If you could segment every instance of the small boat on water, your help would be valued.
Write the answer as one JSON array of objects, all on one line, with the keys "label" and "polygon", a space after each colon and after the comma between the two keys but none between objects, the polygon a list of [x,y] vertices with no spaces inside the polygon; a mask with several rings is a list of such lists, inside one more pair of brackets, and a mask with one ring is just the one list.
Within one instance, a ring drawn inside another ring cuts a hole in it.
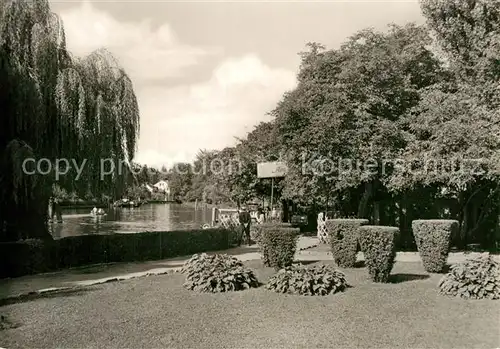
[{"label": "small boat on water", "polygon": [[114,207],[126,208],[139,207],[143,205],[143,204],[147,202],[145,201],[138,200],[136,201],[125,199],[121,199],[123,200],[119,200],[114,203]]},{"label": "small boat on water", "polygon": [[90,215],[94,217],[103,216],[107,215],[105,211],[101,208],[99,209],[94,208],[90,213]]}]

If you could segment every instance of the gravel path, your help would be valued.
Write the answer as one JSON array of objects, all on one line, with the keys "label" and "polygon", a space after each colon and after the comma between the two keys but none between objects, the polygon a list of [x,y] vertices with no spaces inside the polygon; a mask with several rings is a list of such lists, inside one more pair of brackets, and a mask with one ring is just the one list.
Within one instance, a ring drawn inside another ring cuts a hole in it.
[{"label": "gravel path", "polygon": [[[192,255],[163,260],[132,263],[121,263],[102,265],[95,265],[49,273],[35,275],[31,275],[10,279],[0,279],[0,300],[21,295],[26,295],[32,292],[56,288],[62,288],[103,283],[113,279],[119,279],[121,280],[135,278],[152,274],[162,274],[170,272],[180,268]],[[260,259],[260,255],[257,245],[251,246],[243,246],[227,250],[207,253],[225,253],[236,256],[243,261],[256,260]],[[302,250],[317,246],[317,239],[314,237],[301,237],[298,242],[297,250]]]}]

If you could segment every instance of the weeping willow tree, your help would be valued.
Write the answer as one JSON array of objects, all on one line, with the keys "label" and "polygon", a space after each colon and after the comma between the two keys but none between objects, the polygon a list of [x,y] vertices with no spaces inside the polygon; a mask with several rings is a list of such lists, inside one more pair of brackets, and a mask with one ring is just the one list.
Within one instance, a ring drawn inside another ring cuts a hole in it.
[{"label": "weeping willow tree", "polygon": [[[139,129],[139,111],[131,80],[113,56],[103,48],[83,58],[73,57],[67,50],[63,23],[57,15],[51,12],[47,0],[35,1],[16,0],[0,3],[0,107],[2,111],[0,125],[0,224],[2,240],[15,240],[29,237],[48,238],[46,210],[52,187],[56,180],[54,173],[56,159],[67,159],[85,167],[79,179],[74,166],[57,181],[59,186],[82,197],[89,193],[116,197],[121,195],[130,176],[130,165],[135,152]],[[26,173],[23,163],[26,158],[40,159],[45,158],[52,160],[52,171],[47,175]],[[102,165],[106,165],[107,175],[102,176]]]}]

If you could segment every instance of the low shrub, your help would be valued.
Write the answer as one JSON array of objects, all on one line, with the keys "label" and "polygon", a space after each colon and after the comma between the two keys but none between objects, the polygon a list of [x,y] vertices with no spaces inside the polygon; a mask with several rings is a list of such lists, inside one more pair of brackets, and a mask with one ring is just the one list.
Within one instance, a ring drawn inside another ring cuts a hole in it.
[{"label": "low shrub", "polygon": [[182,271],[186,276],[185,288],[200,292],[220,292],[237,291],[259,286],[259,282],[252,271],[244,266],[237,258],[224,254],[216,254],[212,255],[203,254],[199,255],[195,255],[188,261],[185,264]]},{"label": "low shrub", "polygon": [[399,232],[399,229],[395,227],[381,226],[360,226],[360,243],[365,259],[365,263],[371,277],[374,282],[388,282],[391,271],[393,267],[396,254],[395,247],[395,239]]},{"label": "low shrub", "polygon": [[264,265],[272,267],[277,270],[289,266],[293,263],[294,257],[297,247],[298,236],[300,231],[298,228],[294,228],[275,226],[269,226],[262,230],[259,243],[262,254],[262,258]]},{"label": "low shrub", "polygon": [[448,255],[450,248],[450,244],[452,236],[456,235],[458,231],[459,225],[458,221],[454,220],[416,220],[412,222],[412,228],[417,248],[421,257],[425,270],[431,273],[438,273],[443,271],[446,264]]},{"label": "low shrub", "polygon": [[467,299],[500,299],[500,264],[487,254],[483,254],[478,256],[472,257],[463,262],[453,265],[448,273],[442,277],[438,285],[441,294],[451,296]]},{"label": "low shrub", "polygon": [[231,226],[228,233],[228,237],[229,243],[227,244],[231,247],[235,247],[240,246],[242,241],[243,235],[244,234],[243,229],[239,226]]},{"label": "low shrub", "polygon": [[364,219],[334,219],[332,220],[327,220],[325,224],[328,233],[331,250],[334,260],[339,267],[350,268],[355,267],[357,252],[359,251],[358,247],[359,235],[359,227],[368,224],[368,220]]},{"label": "low shrub", "polygon": [[267,222],[259,224],[255,224],[251,226],[251,239],[256,242],[259,243],[260,239],[261,234],[262,236],[262,231],[266,229],[277,227],[292,228],[292,224],[288,223]]},{"label": "low shrub", "polygon": [[273,229],[281,227],[286,228],[292,228],[292,225],[289,223],[266,222],[254,226],[253,238],[251,234],[251,239],[257,243],[261,254],[261,258],[265,266],[270,266],[269,258],[268,258],[266,250],[263,245],[261,241],[262,232],[265,230]]},{"label": "low shrub", "polygon": [[309,296],[323,296],[336,293],[344,290],[348,285],[346,281],[345,276],[342,272],[335,270],[332,266],[320,265],[308,267],[302,265],[298,266],[293,265],[280,270],[276,275],[272,276],[266,285],[266,289],[280,293],[297,294]]},{"label": "low shrub", "polygon": [[16,277],[67,268],[101,263],[130,262],[161,259],[209,251],[219,251],[229,248],[231,236],[234,235],[234,231],[220,228],[145,232],[132,234],[87,235],[67,237],[50,241],[27,240],[14,242],[0,242],[0,278],[9,277]]},{"label": "low shrub", "polygon": [[205,253],[195,254],[187,261],[183,265],[180,272],[184,274],[189,274],[197,270],[201,267],[213,265],[214,263],[220,265],[224,265],[225,268],[233,268],[243,266],[242,262],[238,259],[234,257],[228,255],[222,254],[213,254],[209,255]]},{"label": "low shrub", "polygon": [[54,241],[45,241],[33,239],[28,239],[15,242],[10,242],[0,243],[0,278],[11,277],[17,277],[29,274],[41,273],[51,271],[51,267],[53,263],[52,256]]}]

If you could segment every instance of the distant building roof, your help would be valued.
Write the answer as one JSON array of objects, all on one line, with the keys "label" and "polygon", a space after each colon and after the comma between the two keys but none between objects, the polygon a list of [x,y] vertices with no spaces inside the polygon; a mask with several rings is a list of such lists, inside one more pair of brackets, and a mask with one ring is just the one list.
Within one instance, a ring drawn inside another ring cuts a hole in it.
[{"label": "distant building roof", "polygon": [[153,185],[160,190],[167,192],[171,191],[170,190],[168,183],[168,181],[166,181],[162,180]]}]

